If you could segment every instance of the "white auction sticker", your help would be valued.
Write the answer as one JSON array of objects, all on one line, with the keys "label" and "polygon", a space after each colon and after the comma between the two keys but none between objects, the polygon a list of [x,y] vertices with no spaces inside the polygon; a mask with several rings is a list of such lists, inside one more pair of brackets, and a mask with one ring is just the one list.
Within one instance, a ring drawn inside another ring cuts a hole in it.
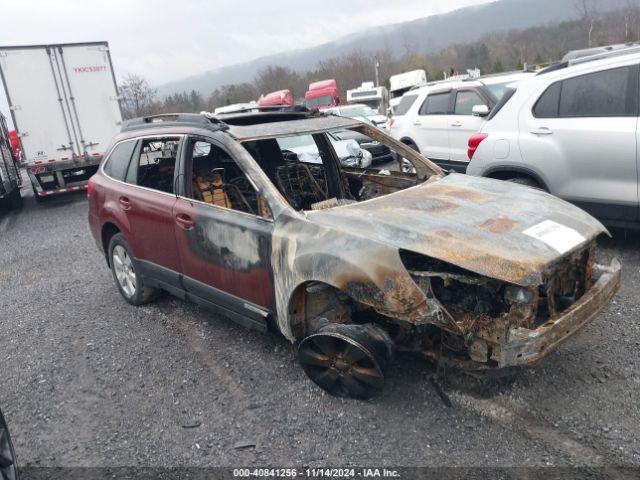
[{"label": "white auction sticker", "polygon": [[557,251],[562,254],[570,250],[586,240],[580,233],[573,229],[560,224],[551,220],[546,220],[523,231],[524,234],[539,240],[545,243]]}]

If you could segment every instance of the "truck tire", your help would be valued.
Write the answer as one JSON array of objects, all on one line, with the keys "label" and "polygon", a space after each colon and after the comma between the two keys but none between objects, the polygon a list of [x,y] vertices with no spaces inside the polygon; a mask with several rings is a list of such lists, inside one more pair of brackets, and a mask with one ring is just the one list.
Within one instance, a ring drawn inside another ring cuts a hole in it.
[{"label": "truck tire", "polygon": [[23,201],[19,187],[16,187],[11,193],[8,199],[9,208],[12,210],[17,210],[23,208]]},{"label": "truck tire", "polygon": [[120,293],[126,301],[132,305],[137,306],[145,304],[155,300],[158,296],[160,290],[146,286],[143,277],[136,268],[136,264],[131,250],[122,233],[116,233],[111,239],[108,247],[109,257],[109,262],[114,280]]}]

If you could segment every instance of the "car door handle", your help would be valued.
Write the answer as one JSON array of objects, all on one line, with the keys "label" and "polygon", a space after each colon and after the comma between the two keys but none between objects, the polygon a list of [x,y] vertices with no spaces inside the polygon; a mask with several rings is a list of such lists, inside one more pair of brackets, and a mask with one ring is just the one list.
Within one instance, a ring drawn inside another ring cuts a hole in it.
[{"label": "car door handle", "polygon": [[460,121],[455,121],[450,125],[453,127],[460,127],[462,126],[462,122]]},{"label": "car door handle", "polygon": [[124,197],[120,197],[119,200],[119,202],[121,206],[124,211],[127,211],[131,209],[131,204],[128,198]]},{"label": "car door handle", "polygon": [[192,229],[195,225],[195,223],[191,218],[189,215],[183,214],[178,214],[175,218],[176,223],[182,228],[186,230]]},{"label": "car door handle", "polygon": [[418,126],[422,125],[421,124],[421,121],[419,120],[415,120],[413,123],[413,125]]},{"label": "car door handle", "polygon": [[547,127],[539,127],[541,128],[532,129],[530,133],[537,135],[550,135],[554,132],[552,130]]}]

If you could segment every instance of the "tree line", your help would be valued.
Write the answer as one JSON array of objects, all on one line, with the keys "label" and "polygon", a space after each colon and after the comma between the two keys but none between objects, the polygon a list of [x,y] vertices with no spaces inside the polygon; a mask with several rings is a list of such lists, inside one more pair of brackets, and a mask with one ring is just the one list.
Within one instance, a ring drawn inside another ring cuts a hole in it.
[{"label": "tree line", "polygon": [[464,73],[468,69],[479,68],[483,74],[522,69],[524,65],[544,65],[561,58],[567,51],[593,46],[636,41],[640,41],[640,7],[637,0],[630,0],[625,8],[605,13],[598,12],[598,0],[573,0],[579,16],[576,20],[519,30],[510,30],[487,34],[476,42],[454,45],[437,53],[420,52],[409,40],[405,40],[402,51],[394,55],[387,49],[371,52],[356,50],[341,56],[320,61],[313,70],[297,71],[283,65],[268,66],[258,71],[254,78],[248,82],[219,86],[206,96],[196,91],[176,93],[160,98],[147,80],[133,74],[127,75],[119,85],[124,118],[162,113],[211,111],[220,106],[257,100],[261,94],[288,88],[297,100],[302,100],[309,84],[314,81],[335,78],[342,93],[367,81],[373,81],[375,77],[375,62],[379,63],[379,78],[388,88],[390,75],[417,69],[425,69],[429,80],[437,80],[452,72]]}]

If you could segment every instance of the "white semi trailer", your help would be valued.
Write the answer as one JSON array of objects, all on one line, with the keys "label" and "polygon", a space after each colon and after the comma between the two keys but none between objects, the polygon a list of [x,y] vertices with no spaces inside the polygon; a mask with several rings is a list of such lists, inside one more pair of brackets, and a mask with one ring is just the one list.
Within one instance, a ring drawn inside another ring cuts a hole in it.
[{"label": "white semi trailer", "polygon": [[10,109],[11,116],[20,141],[24,162],[37,199],[69,191],[86,189],[88,180],[96,171],[111,138],[119,132],[122,120],[116,82],[107,41],[69,44],[0,47],[0,74]]},{"label": "white semi trailer", "polygon": [[427,81],[426,70],[415,70],[394,75],[390,77],[390,87],[389,91],[390,95],[390,105],[391,109],[398,105],[401,100],[402,95],[411,89],[426,85]]}]

